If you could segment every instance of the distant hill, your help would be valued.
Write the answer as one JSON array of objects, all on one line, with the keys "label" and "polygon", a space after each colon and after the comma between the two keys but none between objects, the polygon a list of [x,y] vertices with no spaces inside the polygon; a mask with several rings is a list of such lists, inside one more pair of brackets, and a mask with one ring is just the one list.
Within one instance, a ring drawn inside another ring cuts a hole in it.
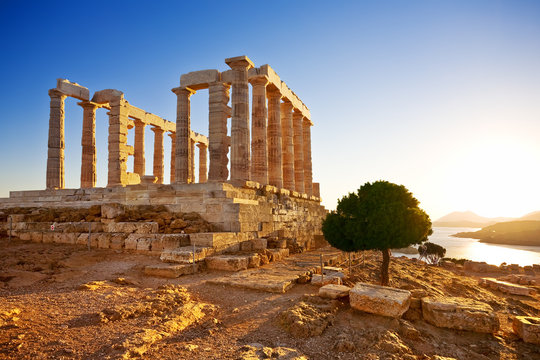
[{"label": "distant hill", "polygon": [[515,218],[504,218],[506,217],[489,218],[478,215],[471,211],[466,211],[464,212],[453,212],[449,214],[444,216],[433,222],[433,226],[440,227],[483,227],[491,225],[500,222],[515,220]]},{"label": "distant hill", "polygon": [[540,221],[540,211],[534,211],[536,212],[532,212],[520,218],[520,220],[533,220]]},{"label": "distant hill", "polygon": [[476,232],[464,232],[458,233],[452,236],[463,238],[471,238],[478,239],[482,242],[491,243],[513,245],[540,246],[540,221],[528,220],[517,221],[501,222],[493,225],[487,226]]}]

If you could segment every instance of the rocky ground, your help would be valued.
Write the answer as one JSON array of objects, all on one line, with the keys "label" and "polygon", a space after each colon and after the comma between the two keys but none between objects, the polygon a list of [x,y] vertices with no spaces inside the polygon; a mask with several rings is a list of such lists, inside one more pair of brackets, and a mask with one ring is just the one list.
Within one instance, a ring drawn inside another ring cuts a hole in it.
[{"label": "rocky ground", "polygon": [[[0,242],[0,359],[109,359],[142,357],[146,359],[403,359],[540,359],[540,346],[523,343],[512,331],[511,322],[514,315],[540,316],[540,296],[509,295],[478,286],[479,276],[500,276],[500,274],[476,274],[457,269],[451,271],[403,258],[393,258],[391,265],[391,286],[406,289],[421,289],[430,295],[462,296],[488,303],[497,312],[501,325],[500,331],[492,335],[438,328],[419,320],[393,319],[359,312],[350,308],[348,302],[324,300],[318,297],[318,287],[310,284],[297,284],[283,295],[214,284],[207,282],[227,274],[220,272],[204,272],[175,279],[154,278],[143,275],[143,266],[160,263],[158,257],[110,250],[87,250],[83,247],[25,242],[2,238]],[[377,252],[366,252],[365,263],[360,258],[345,282],[351,285],[358,281],[378,283],[380,258]],[[278,262],[265,267],[279,266]]]}]

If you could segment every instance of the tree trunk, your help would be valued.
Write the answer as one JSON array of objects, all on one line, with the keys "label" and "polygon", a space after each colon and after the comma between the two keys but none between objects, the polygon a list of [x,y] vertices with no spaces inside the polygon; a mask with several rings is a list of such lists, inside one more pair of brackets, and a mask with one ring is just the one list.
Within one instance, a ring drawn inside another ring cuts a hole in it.
[{"label": "tree trunk", "polygon": [[388,286],[389,282],[389,269],[390,257],[391,253],[390,249],[384,249],[386,250],[381,250],[383,255],[383,260],[381,266],[381,285],[384,286]]}]

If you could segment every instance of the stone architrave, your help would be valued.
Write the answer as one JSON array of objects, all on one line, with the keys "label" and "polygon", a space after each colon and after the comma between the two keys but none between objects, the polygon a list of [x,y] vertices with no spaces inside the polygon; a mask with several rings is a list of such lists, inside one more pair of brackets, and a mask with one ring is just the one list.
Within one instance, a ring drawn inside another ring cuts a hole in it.
[{"label": "stone architrave", "polygon": [[268,117],[267,105],[266,88],[268,81],[267,76],[260,76],[249,79],[252,86],[252,131],[251,154],[251,180],[252,180],[264,185],[268,184],[268,162],[267,158],[268,154],[267,141],[267,115]]},{"label": "stone architrave", "polygon": [[65,146],[64,131],[64,116],[65,118],[64,104],[66,96],[61,92],[55,89],[49,90],[50,102],[49,134],[48,141],[48,150],[46,188],[49,189],[64,188],[65,184],[64,175],[64,150]]},{"label": "stone architrave", "polygon": [[282,134],[282,149],[283,183],[283,187],[289,190],[295,190],[294,156],[293,128],[292,117],[292,105],[290,101],[286,100],[281,103],[281,112]]},{"label": "stone architrave", "polygon": [[248,71],[254,65],[247,56],[238,56],[240,57],[229,58],[224,61],[231,67],[233,73],[232,82],[232,94],[231,98],[232,108],[231,133],[231,181],[246,181],[250,180],[250,142],[249,119],[249,94]]},{"label": "stone architrave", "polygon": [[177,95],[177,110],[176,133],[176,145],[175,168],[175,183],[189,183],[192,177],[190,163],[193,155],[191,149],[190,108],[190,96],[196,92],[189,88],[180,88],[182,87],[171,90]]},{"label": "stone architrave", "polygon": [[164,130],[161,128],[156,126],[151,128],[154,133],[154,143],[153,174],[157,179],[157,184],[162,184],[164,179],[163,180],[164,157],[163,136]]},{"label": "stone architrave", "polygon": [[175,181],[175,166],[176,146],[176,134],[171,132],[171,133],[167,134],[170,136],[171,140],[171,148],[170,177],[170,182],[172,185]]},{"label": "stone architrave", "polygon": [[129,111],[127,102],[121,98],[110,102],[111,109],[109,113],[109,141],[108,148],[109,152],[108,157],[108,187],[119,186],[125,186],[128,182],[127,167],[128,149],[127,145],[128,119]]},{"label": "stone architrave", "polygon": [[311,146],[311,128],[312,124],[309,119],[304,119],[303,126],[303,140],[304,170],[304,187],[305,193],[311,196],[313,195],[312,182],[313,182],[312,175],[312,169]]},{"label": "stone architrave", "polygon": [[191,173],[191,177],[190,181],[191,183],[195,183],[195,146],[196,142],[194,140],[190,140],[191,154],[190,163]]},{"label": "stone architrave", "polygon": [[228,147],[227,120],[230,115],[230,109],[227,104],[229,100],[229,86],[222,82],[209,84],[209,154],[210,160],[209,173],[208,177],[210,181],[227,181],[229,173],[228,170]]},{"label": "stone architrave", "polygon": [[295,186],[294,190],[300,193],[305,193],[304,168],[304,163],[303,140],[303,131],[302,126],[303,120],[303,116],[300,112],[295,109],[293,113],[294,146],[294,166]]},{"label": "stone architrave", "polygon": [[140,177],[144,176],[146,171],[145,168],[146,167],[145,160],[145,130],[146,124],[138,119],[134,121],[135,128],[134,151],[134,173],[139,174]]},{"label": "stone architrave", "polygon": [[207,145],[203,143],[198,143],[197,146],[199,149],[199,183],[206,183],[207,181]]},{"label": "stone architrave", "polygon": [[81,142],[82,148],[81,171],[81,188],[93,188],[96,184],[96,147],[95,130],[96,110],[99,105],[88,101],[78,103],[83,109],[83,125]]},{"label": "stone architrave", "polygon": [[280,104],[281,94],[279,90],[272,87],[267,87],[268,103],[268,127],[267,131],[268,149],[268,170],[269,184],[283,189],[282,149],[281,122],[281,115]]}]

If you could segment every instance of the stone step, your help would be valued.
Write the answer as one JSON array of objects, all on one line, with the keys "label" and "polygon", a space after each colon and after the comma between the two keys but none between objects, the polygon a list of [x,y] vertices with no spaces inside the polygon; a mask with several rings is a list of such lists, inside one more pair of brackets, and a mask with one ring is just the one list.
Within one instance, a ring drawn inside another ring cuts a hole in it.
[{"label": "stone step", "polygon": [[179,277],[183,275],[192,274],[198,271],[198,265],[188,264],[159,264],[153,265],[146,266],[144,270],[144,274],[151,276],[170,278],[175,278]]},{"label": "stone step", "polygon": [[221,255],[209,257],[205,259],[206,264],[207,268],[211,270],[234,271],[246,270],[249,267],[258,267],[260,263],[260,257],[256,254],[251,254],[247,255]]},{"label": "stone step", "polygon": [[205,260],[205,258],[213,253],[213,249],[206,247],[199,247],[188,246],[170,250],[163,250],[160,256],[160,260],[166,262],[178,263],[183,264],[193,264],[193,252],[195,249],[195,262],[199,262]]}]

